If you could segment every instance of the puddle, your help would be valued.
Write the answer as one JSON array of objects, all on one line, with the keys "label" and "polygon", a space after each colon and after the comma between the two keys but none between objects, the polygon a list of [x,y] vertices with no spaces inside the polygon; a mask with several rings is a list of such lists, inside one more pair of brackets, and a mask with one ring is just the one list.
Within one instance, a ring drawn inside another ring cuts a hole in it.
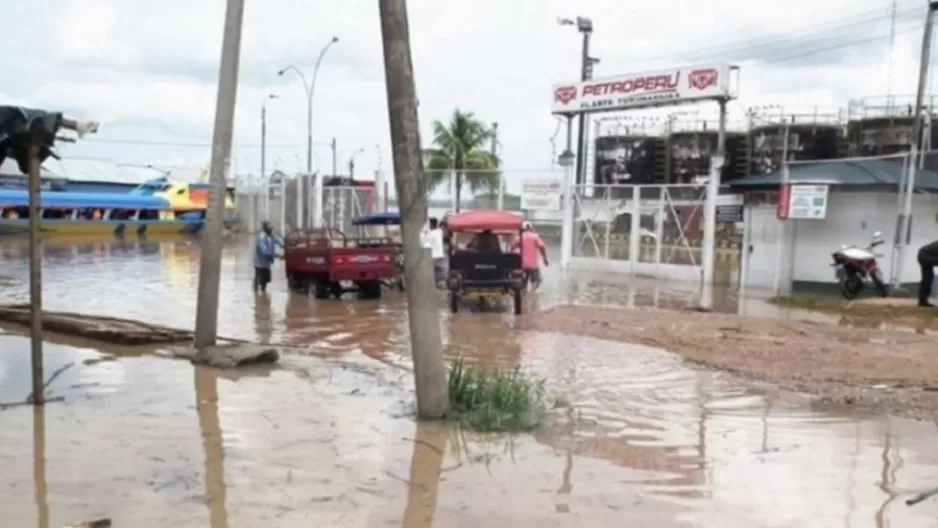
[{"label": "puddle", "polygon": [[[614,526],[838,527],[935,526],[938,498],[908,509],[903,502],[908,495],[938,485],[938,454],[933,447],[935,425],[898,419],[848,414],[714,372],[690,368],[672,355],[653,349],[597,340],[516,330],[510,313],[441,313],[447,355],[486,364],[517,365],[548,380],[550,391],[571,403],[570,412],[535,434],[506,438],[467,434],[437,425],[416,426],[409,416],[411,374],[381,364],[408,365],[407,320],[399,295],[376,301],[320,302],[284,292],[281,271],[271,295],[257,298],[249,292],[252,273],[249,246],[229,247],[223,264],[221,334],[311,347],[308,355],[286,357],[284,367],[237,377],[151,356],[127,357],[124,349],[103,350],[123,357],[107,362],[90,343],[57,338],[46,346],[46,374],[74,361],[49,387],[66,402],[51,404],[37,415],[26,406],[0,412],[0,526],[59,526],[71,522],[110,516],[117,526],[248,526],[485,527]],[[137,318],[171,326],[192,327],[199,248],[187,244],[99,245],[56,247],[46,263],[48,308]],[[530,300],[532,310],[566,303],[680,302],[695,293],[674,288],[630,289],[606,277],[572,277],[563,282],[552,268],[541,291]],[[0,336],[0,401],[20,400],[29,392],[28,341],[11,334]],[[25,276],[25,263],[14,258],[3,262],[15,280]],[[4,297],[23,299],[26,286],[5,288]]]}]

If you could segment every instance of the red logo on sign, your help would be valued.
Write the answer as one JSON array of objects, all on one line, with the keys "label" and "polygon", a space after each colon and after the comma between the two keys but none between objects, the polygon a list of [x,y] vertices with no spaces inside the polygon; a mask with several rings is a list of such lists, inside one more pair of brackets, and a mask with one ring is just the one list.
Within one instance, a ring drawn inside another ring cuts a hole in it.
[{"label": "red logo on sign", "polygon": [[699,90],[705,90],[713,86],[716,86],[719,79],[719,73],[717,69],[702,69],[692,71],[689,76],[689,83],[690,87]]},{"label": "red logo on sign", "polygon": [[576,99],[577,95],[577,87],[573,86],[566,86],[555,89],[555,100],[560,103],[565,105]]}]

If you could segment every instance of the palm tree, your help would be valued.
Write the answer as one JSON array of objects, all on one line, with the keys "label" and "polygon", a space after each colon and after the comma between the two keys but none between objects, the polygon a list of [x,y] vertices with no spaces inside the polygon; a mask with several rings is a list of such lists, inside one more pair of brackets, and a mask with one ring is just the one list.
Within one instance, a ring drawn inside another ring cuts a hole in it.
[{"label": "palm tree", "polygon": [[448,123],[437,121],[432,122],[433,133],[432,148],[424,150],[428,182],[428,186],[431,191],[442,183],[449,171],[453,171],[455,175],[456,210],[459,211],[462,187],[467,184],[472,193],[482,188],[493,191],[497,189],[500,178],[498,171],[499,162],[496,156],[485,148],[492,137],[492,131],[472,113],[455,109]]}]

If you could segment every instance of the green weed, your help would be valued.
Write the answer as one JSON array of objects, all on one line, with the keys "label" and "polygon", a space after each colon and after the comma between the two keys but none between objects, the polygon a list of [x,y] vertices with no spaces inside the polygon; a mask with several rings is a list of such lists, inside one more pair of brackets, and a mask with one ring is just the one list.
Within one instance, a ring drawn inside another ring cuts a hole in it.
[{"label": "green weed", "polygon": [[548,409],[545,399],[544,380],[533,380],[521,372],[519,368],[507,369],[467,365],[461,358],[451,364],[448,376],[448,384],[451,409],[449,417],[467,428],[482,432],[504,432],[525,431],[537,428],[543,421]]}]

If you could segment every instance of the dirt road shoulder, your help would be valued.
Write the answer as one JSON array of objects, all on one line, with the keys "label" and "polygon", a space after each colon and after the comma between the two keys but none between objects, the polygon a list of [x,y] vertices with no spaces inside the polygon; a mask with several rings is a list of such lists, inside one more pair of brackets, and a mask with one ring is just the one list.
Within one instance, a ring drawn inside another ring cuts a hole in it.
[{"label": "dirt road shoulder", "polygon": [[908,417],[938,421],[938,338],[923,333],[897,330],[888,331],[837,326],[818,323],[750,318],[737,315],[657,310],[580,307],[561,307],[527,317],[521,325],[524,330],[563,333],[653,346],[682,356],[685,360],[750,378],[774,383],[783,388],[811,394],[828,401],[857,405]]}]

